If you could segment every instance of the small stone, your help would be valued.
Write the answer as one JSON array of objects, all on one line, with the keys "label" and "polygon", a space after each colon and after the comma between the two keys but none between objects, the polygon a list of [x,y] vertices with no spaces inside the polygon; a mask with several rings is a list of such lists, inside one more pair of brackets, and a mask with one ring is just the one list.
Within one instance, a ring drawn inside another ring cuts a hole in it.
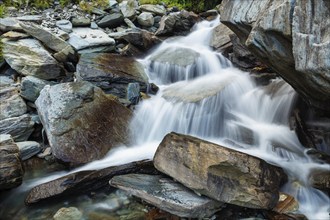
[{"label": "small stone", "polygon": [[154,25],[154,18],[152,14],[153,13],[147,12],[142,12],[137,18],[139,24],[146,27],[150,27]]},{"label": "small stone", "polygon": [[72,24],[69,20],[60,20],[56,22],[56,26],[62,30],[68,33],[72,32],[73,25]]},{"label": "small stone", "polygon": [[40,158],[44,158],[52,154],[51,148],[49,147],[48,147],[41,153],[37,154],[37,157]]},{"label": "small stone", "polygon": [[39,143],[34,141],[27,141],[23,142],[16,142],[17,145],[19,149],[21,158],[22,160],[26,160],[37,154],[41,151],[41,148]]},{"label": "small stone", "polygon": [[86,27],[90,26],[91,22],[89,18],[81,17],[74,17],[74,19],[73,17],[71,21],[73,26],[74,27]]},{"label": "small stone", "polygon": [[98,29],[98,25],[94,22],[91,22],[90,27],[93,29]]},{"label": "small stone", "polygon": [[71,207],[67,208],[62,208],[58,210],[54,216],[53,215],[54,220],[81,220],[83,216],[81,211],[75,207]]}]

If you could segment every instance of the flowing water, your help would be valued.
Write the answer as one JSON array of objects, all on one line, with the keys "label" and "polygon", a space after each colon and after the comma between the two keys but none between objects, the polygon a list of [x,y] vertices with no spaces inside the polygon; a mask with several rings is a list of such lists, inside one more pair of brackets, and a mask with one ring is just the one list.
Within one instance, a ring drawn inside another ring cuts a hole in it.
[{"label": "flowing water", "polygon": [[[275,79],[267,86],[257,86],[249,74],[232,67],[231,63],[220,54],[212,51],[208,45],[213,28],[219,23],[217,19],[211,22],[202,22],[196,25],[194,31],[186,37],[175,38],[167,40],[154,50],[152,54],[140,61],[145,67],[151,81],[157,84],[160,88],[159,93],[147,100],[142,101],[137,107],[134,118],[131,124],[132,141],[136,146],[121,147],[111,151],[104,159],[90,163],[74,171],[97,169],[143,159],[152,159],[158,145],[166,134],[172,131],[180,133],[193,135],[261,158],[272,164],[282,167],[289,176],[289,181],[281,190],[292,195],[299,201],[299,212],[304,214],[310,219],[329,219],[330,199],[326,194],[309,186],[308,176],[314,169],[330,170],[329,165],[321,164],[313,161],[306,153],[306,149],[300,143],[294,131],[289,128],[289,117],[296,95],[293,89],[281,79]],[[24,191],[34,186],[64,175],[60,173],[24,184],[20,189]],[[159,62],[154,58],[165,54],[174,57],[180,50],[187,54],[179,59],[167,62]],[[182,58],[193,59],[193,62],[187,62]]]}]

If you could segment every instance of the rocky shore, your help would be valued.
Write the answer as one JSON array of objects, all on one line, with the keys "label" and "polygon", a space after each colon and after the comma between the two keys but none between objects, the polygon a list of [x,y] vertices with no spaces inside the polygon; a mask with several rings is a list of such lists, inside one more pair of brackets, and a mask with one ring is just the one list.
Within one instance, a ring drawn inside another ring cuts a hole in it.
[{"label": "rocky shore", "polygon": [[[249,73],[258,85],[267,86],[272,79],[280,76],[293,87],[299,96],[291,115],[290,126],[312,159],[322,164],[330,164],[330,44],[328,27],[330,23],[329,4],[326,0],[296,1],[293,5],[287,0],[242,1],[220,0],[217,7],[201,13],[183,10],[163,4],[140,4],[138,0],[111,1],[103,8],[93,7],[87,12],[78,4],[71,3],[63,8],[57,0],[46,9],[8,7],[6,17],[0,19],[0,29],[3,59],[0,64],[0,196],[5,196],[23,183],[26,175],[34,170],[45,170],[54,165],[56,170],[68,170],[102,158],[112,149],[121,145],[130,146],[129,125],[137,104],[158,92],[158,86],[149,82],[145,67],[135,59],[144,57],[154,48],[170,37],[186,36],[196,23],[205,20],[220,19],[222,23],[215,28],[209,46],[215,51],[220,52],[238,68]],[[137,201],[139,214],[131,216],[121,213],[115,216],[91,212],[87,214],[74,207],[63,207],[56,212],[50,211],[47,217],[58,219],[176,219],[184,218],[235,219],[251,218],[265,219],[307,219],[302,215],[297,214],[298,204],[295,198],[280,191],[288,177],[282,169],[253,156],[191,136],[172,132],[166,135],[156,151],[153,161],[140,161],[98,170],[80,171],[34,186],[25,199],[26,205],[40,205],[44,201],[62,201],[71,197],[97,194],[106,191],[114,195],[114,187],[127,192],[113,199],[118,206],[112,212],[128,205],[132,201]],[[168,63],[181,67],[192,66],[200,54],[187,49],[176,52],[176,57],[167,50],[151,58],[151,69],[159,63]],[[310,177],[311,185],[325,192],[330,192],[330,176],[328,170],[316,170]],[[10,212],[1,211],[0,215],[9,216]],[[5,207],[0,201],[0,209]],[[35,163],[42,166],[29,166]]]}]

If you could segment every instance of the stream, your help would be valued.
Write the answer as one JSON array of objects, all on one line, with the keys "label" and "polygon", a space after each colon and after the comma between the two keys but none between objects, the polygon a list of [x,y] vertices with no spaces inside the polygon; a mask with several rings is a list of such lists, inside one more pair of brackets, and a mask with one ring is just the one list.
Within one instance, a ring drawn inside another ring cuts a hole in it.
[{"label": "stream", "polygon": [[[289,117],[296,98],[296,92],[285,82],[279,78],[272,80],[268,86],[257,86],[249,74],[233,67],[231,63],[219,53],[212,51],[209,44],[213,28],[219,24],[219,19],[210,22],[206,21],[198,23],[191,34],[185,37],[177,37],[166,40],[149,55],[143,59],[139,60],[144,66],[151,82],[155,83],[160,89],[157,95],[143,101],[136,107],[135,114],[130,126],[133,146],[122,146],[110,151],[104,159],[87,164],[72,171],[93,170],[126,163],[143,159],[152,159],[158,145],[166,134],[173,131],[180,133],[192,135],[263,159],[269,163],[283,168],[290,179],[280,191],[294,196],[299,201],[299,212],[305,215],[310,219],[329,219],[330,199],[325,193],[309,186],[309,174],[316,169],[330,170],[330,166],[316,162],[306,154],[306,149],[299,141],[296,134],[289,127]],[[0,216],[6,216],[4,209],[13,206],[13,200],[17,200],[32,187],[67,174],[67,172],[58,172],[42,177],[26,181],[18,188],[12,191],[5,199],[1,207]],[[175,62],[186,62],[186,60],[176,60],[172,62],[158,62],[156,58],[164,54],[174,56],[181,50],[189,54],[181,59],[190,59],[189,51],[197,57],[194,63],[184,66],[175,65]]]}]

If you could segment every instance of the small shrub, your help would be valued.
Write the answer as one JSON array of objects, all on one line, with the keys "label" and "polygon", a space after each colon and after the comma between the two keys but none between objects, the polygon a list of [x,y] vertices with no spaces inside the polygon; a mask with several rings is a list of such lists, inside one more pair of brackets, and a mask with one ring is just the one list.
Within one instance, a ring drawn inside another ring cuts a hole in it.
[{"label": "small shrub", "polygon": [[6,11],[6,6],[4,5],[0,5],[0,18],[1,18],[5,17]]}]

